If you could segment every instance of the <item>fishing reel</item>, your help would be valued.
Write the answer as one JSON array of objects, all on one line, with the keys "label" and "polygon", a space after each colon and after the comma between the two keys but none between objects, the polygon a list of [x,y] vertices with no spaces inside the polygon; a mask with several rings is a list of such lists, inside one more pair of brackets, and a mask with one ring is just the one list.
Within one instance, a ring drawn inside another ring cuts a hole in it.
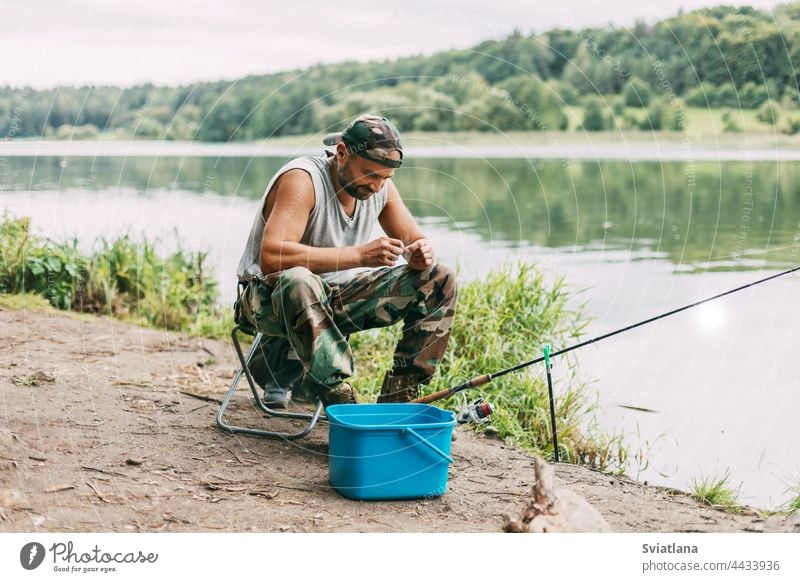
[{"label": "fishing reel", "polygon": [[480,397],[469,405],[464,397],[465,405],[457,415],[456,419],[459,424],[471,422],[479,424],[487,422],[494,410],[491,404]]}]

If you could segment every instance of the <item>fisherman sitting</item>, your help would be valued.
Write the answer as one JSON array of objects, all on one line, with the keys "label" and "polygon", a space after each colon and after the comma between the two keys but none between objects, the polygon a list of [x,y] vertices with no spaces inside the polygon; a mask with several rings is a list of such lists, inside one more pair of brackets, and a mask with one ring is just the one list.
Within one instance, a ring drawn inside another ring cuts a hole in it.
[{"label": "fisherman sitting", "polygon": [[[418,397],[419,386],[430,381],[447,348],[456,302],[456,278],[451,268],[437,262],[435,252],[402,200],[391,178],[403,162],[403,146],[397,129],[387,118],[360,114],[343,132],[326,135],[323,144],[336,147],[334,152],[291,160],[270,180],[252,226],[237,273],[241,288],[235,311],[237,322],[265,334],[264,349],[250,364],[265,392],[265,405],[284,408],[288,403],[287,389],[301,390],[310,398],[320,398],[325,405],[356,402],[356,394],[347,380],[354,372],[353,356],[347,338],[350,334],[403,321],[403,333],[395,351],[392,369],[385,375],[377,402],[406,402]],[[375,224],[379,224],[386,235],[371,239]],[[408,264],[396,265],[402,255]]]}]

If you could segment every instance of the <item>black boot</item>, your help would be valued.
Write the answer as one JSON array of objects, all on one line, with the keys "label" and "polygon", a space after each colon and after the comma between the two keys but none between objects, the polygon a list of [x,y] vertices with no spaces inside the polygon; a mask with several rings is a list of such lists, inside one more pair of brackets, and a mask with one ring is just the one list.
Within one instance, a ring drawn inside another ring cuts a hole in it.
[{"label": "black boot", "polygon": [[419,395],[419,384],[423,382],[425,378],[417,374],[410,374],[394,375],[390,372],[386,372],[377,402],[380,403],[404,403],[416,399]]},{"label": "black boot", "polygon": [[289,359],[290,345],[287,339],[282,337],[267,336],[263,338],[257,350],[250,361],[249,367],[256,382],[265,392],[264,403],[270,408],[286,408],[289,400],[289,392],[299,387],[303,374],[303,366],[299,360]]}]

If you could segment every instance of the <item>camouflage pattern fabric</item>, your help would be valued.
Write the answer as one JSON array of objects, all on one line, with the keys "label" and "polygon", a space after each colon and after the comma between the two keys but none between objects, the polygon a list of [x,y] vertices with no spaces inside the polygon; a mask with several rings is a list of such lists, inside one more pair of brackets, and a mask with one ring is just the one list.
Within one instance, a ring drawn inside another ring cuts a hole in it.
[{"label": "camouflage pattern fabric", "polygon": [[[323,139],[324,145],[334,145],[342,141],[349,147],[350,151],[369,160],[388,167],[399,168],[402,164],[403,143],[398,131],[394,124],[386,118],[368,114],[362,114],[352,121],[344,131],[326,135]],[[387,156],[391,151],[398,151],[400,159],[392,159]]]},{"label": "camouflage pattern fabric", "polygon": [[300,393],[298,388],[303,375],[303,365],[297,360],[290,357],[290,346],[285,337],[265,336],[260,343],[258,348],[251,358],[249,366],[252,375],[257,384],[263,388],[265,392],[271,392],[286,393],[291,390],[294,397]]},{"label": "camouflage pattern fabric", "polygon": [[296,267],[261,277],[248,285],[242,297],[240,319],[268,336],[285,337],[294,349],[301,361],[305,372],[301,388],[311,393],[339,384],[354,373],[353,355],[345,336],[362,330],[388,326],[403,320],[403,335],[396,348],[391,374],[394,378],[405,377],[416,383],[425,383],[432,377],[446,350],[454,315],[457,294],[455,273],[444,264],[436,264],[424,270],[416,270],[406,265],[375,269],[361,273],[342,285],[331,285],[304,267]]}]

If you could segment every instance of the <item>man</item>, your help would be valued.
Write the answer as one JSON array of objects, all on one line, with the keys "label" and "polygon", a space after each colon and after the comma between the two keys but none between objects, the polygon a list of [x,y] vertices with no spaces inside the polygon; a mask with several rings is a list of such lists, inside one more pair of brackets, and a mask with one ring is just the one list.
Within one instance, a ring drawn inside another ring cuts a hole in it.
[{"label": "man", "polygon": [[[395,350],[393,366],[384,378],[378,402],[406,402],[418,397],[419,385],[429,382],[446,350],[456,303],[456,282],[453,270],[437,262],[435,252],[403,202],[391,178],[403,162],[403,145],[396,127],[386,118],[361,114],[341,133],[329,134],[322,142],[336,149],[321,156],[298,158],[283,166],[269,182],[236,274],[244,288],[237,303],[237,320],[269,336],[267,364],[279,364],[264,380],[267,406],[286,406],[287,399],[279,383],[293,383],[301,367],[287,359],[292,349],[303,369],[299,389],[326,404],[356,402],[356,394],[347,380],[354,373],[354,361],[346,336],[359,331],[404,322],[403,335]],[[378,223],[386,235],[372,240],[372,230]],[[408,264],[396,265],[402,255]]]}]

